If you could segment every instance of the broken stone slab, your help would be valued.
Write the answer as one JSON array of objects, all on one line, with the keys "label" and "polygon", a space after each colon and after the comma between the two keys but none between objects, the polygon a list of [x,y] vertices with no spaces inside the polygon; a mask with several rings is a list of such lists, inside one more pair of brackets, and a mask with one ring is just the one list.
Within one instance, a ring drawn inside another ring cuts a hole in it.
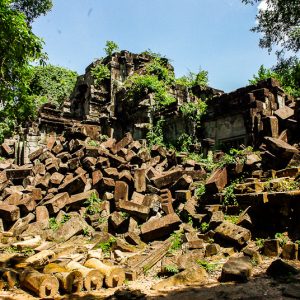
[{"label": "broken stone slab", "polygon": [[203,284],[207,282],[208,278],[207,271],[206,273],[205,269],[199,266],[194,266],[190,268],[161,281],[153,286],[152,285],[152,289],[159,291],[164,291],[179,286],[186,286],[198,284]]},{"label": "broken stone slab", "polygon": [[38,247],[42,242],[42,238],[39,236],[34,237],[34,238],[18,242],[13,243],[12,246],[16,247],[18,250],[22,250],[30,248],[32,249]]},{"label": "broken stone slab", "polygon": [[114,154],[118,153],[121,149],[126,147],[133,142],[133,138],[131,134],[132,133],[126,133],[126,134],[123,139],[122,139],[118,142],[115,144],[114,145],[111,149],[112,153]]},{"label": "broken stone slab", "polygon": [[147,170],[144,168],[139,168],[134,171],[134,187],[137,192],[141,193],[146,191],[146,174]]},{"label": "broken stone slab", "polygon": [[64,242],[68,240],[75,235],[81,234],[84,230],[88,230],[91,234],[94,230],[94,229],[86,223],[86,221],[77,214],[70,214],[71,218],[66,222],[61,225],[54,233],[53,231],[52,238],[53,240],[59,242]]},{"label": "broken stone slab", "polygon": [[56,195],[51,199],[45,202],[44,204],[46,207],[50,215],[52,215],[58,213],[61,209],[65,207],[65,206],[69,201],[69,195],[67,192],[63,192]]},{"label": "broken stone slab", "polygon": [[29,266],[31,266],[35,268],[39,268],[49,263],[52,258],[54,258],[55,254],[55,252],[51,250],[43,250],[29,257],[25,260],[25,263]]},{"label": "broken stone slab", "polygon": [[7,169],[5,170],[7,179],[10,180],[14,181],[17,180],[22,180],[28,176],[30,176],[32,171],[32,169],[31,168],[21,167],[17,169]]},{"label": "broken stone slab", "polygon": [[220,281],[223,282],[231,281],[244,282],[248,280],[251,275],[253,267],[251,263],[251,259],[248,257],[243,256],[245,257],[231,257],[223,266]]},{"label": "broken stone slab", "polygon": [[297,243],[288,242],[282,246],[282,250],[281,257],[284,259],[293,260],[297,260],[298,258],[298,247],[299,247]]},{"label": "broken stone slab", "polygon": [[114,196],[116,204],[116,206],[118,206],[120,201],[128,201],[128,193],[129,189],[128,184],[122,181],[116,181],[115,184],[115,191]]},{"label": "broken stone slab", "polygon": [[240,246],[244,245],[248,241],[250,240],[251,236],[251,231],[240,226],[234,224],[228,221],[225,221],[219,225],[215,230],[215,237],[218,237],[234,243],[235,245]]},{"label": "broken stone slab", "polygon": [[267,269],[266,273],[270,276],[274,278],[283,277],[289,277],[292,275],[299,274],[300,270],[296,267],[290,263],[286,262],[281,259],[276,259],[278,260],[274,260]]},{"label": "broken stone slab", "polygon": [[14,153],[14,148],[10,147],[10,145],[9,144],[4,142],[5,143],[2,143],[1,147],[4,152],[4,153],[6,157],[9,156],[13,155]]},{"label": "broken stone slab", "polygon": [[205,184],[205,190],[210,193],[217,193],[223,190],[223,189],[226,185],[228,181],[227,178],[227,169],[225,168],[221,169],[219,169],[215,170],[207,180]]},{"label": "broken stone slab", "polygon": [[142,220],[146,220],[148,217],[150,212],[150,208],[149,207],[144,205],[140,205],[130,201],[120,200],[118,203],[118,209],[127,213],[132,216],[134,216]]},{"label": "broken stone slab", "polygon": [[285,159],[291,159],[294,154],[299,153],[298,149],[295,147],[277,138],[266,137],[264,138],[265,140],[267,145],[271,152]]},{"label": "broken stone slab", "polygon": [[58,188],[59,192],[68,192],[70,196],[71,195],[72,195],[83,192],[86,184],[87,182],[86,178],[84,174],[82,174],[75,177],[64,181]]},{"label": "broken stone slab", "polygon": [[221,250],[221,249],[220,245],[219,245],[215,243],[211,243],[213,244],[208,244],[205,249],[205,257],[208,257],[219,254]]},{"label": "broken stone slab", "polygon": [[91,197],[99,197],[98,191],[94,189],[81,193],[73,195],[69,198],[66,204],[67,205],[73,207],[75,207],[80,208],[84,203],[85,202]]},{"label": "broken stone slab", "polygon": [[20,208],[15,205],[0,204],[0,218],[1,218],[7,222],[11,223],[17,221],[20,217]]},{"label": "broken stone slab", "polygon": [[180,225],[181,221],[177,214],[173,213],[163,217],[154,219],[142,224],[141,229],[141,236],[142,240],[147,241],[145,242],[151,241],[165,237],[168,237],[174,230],[178,229],[179,225]]},{"label": "broken stone slab", "polygon": [[279,240],[275,239],[269,239],[264,241],[263,252],[265,256],[274,257],[279,256],[280,252],[280,247]]},{"label": "broken stone slab", "polygon": [[63,180],[65,176],[57,172],[55,172],[51,175],[50,180],[50,182],[55,185],[60,185]]},{"label": "broken stone slab", "polygon": [[275,111],[274,114],[276,116],[281,120],[286,120],[292,117],[293,115],[294,117],[294,110],[291,108],[287,106],[285,106]]},{"label": "broken stone slab", "polygon": [[165,174],[153,177],[151,180],[157,188],[161,189],[162,188],[174,183],[175,182],[182,176],[183,172],[182,170],[172,170],[174,171],[170,171]]},{"label": "broken stone slab", "polygon": [[35,151],[31,153],[30,153],[28,157],[30,161],[34,161],[35,159],[39,158],[39,156],[43,153],[45,149],[44,148],[40,148]]}]

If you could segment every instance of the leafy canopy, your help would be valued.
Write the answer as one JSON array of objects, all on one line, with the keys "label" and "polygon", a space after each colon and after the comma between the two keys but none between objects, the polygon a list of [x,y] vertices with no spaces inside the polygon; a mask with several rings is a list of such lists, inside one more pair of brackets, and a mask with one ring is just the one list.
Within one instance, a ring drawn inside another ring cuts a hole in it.
[{"label": "leafy canopy", "polygon": [[107,56],[111,56],[113,53],[114,52],[119,51],[119,46],[113,41],[106,41],[106,45],[104,49],[105,52]]},{"label": "leafy canopy", "polygon": [[16,9],[25,14],[28,23],[32,23],[32,21],[41,15],[45,15],[52,7],[52,0],[17,0],[15,1],[10,1],[12,2],[12,6],[15,10]]},{"label": "leafy canopy", "polygon": [[[291,51],[297,53],[300,49],[300,0],[265,0],[266,9],[260,8],[256,17],[257,21],[257,25],[251,29],[252,31],[263,34],[258,45],[263,48],[267,48],[270,52],[275,45],[280,48],[279,52]],[[260,0],[241,0],[246,4],[254,4],[260,2]]]},{"label": "leafy canopy", "polygon": [[42,41],[38,37],[34,35],[31,29],[28,25],[25,15],[21,12],[11,7],[11,1],[6,0],[2,0],[0,8],[0,95],[0,140],[3,139],[4,135],[8,134],[16,123],[25,121],[31,112],[32,104],[32,99],[28,98],[29,84],[28,84],[32,74],[31,62],[38,61],[42,62],[45,57],[42,52]]},{"label": "leafy canopy", "polygon": [[69,97],[75,86],[78,74],[75,72],[59,66],[48,65],[46,66],[37,66],[33,68],[33,73],[32,78],[30,82],[30,94],[39,97],[46,97],[48,101],[53,103],[57,105],[61,105],[65,99]]}]

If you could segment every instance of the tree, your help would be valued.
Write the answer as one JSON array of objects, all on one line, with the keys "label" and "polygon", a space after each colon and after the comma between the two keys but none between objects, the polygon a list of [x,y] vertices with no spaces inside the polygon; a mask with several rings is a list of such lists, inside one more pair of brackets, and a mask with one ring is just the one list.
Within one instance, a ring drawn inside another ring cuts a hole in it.
[{"label": "tree", "polygon": [[280,58],[276,66],[270,69],[266,68],[262,65],[258,70],[258,74],[253,76],[253,79],[249,80],[250,84],[255,84],[259,81],[264,80],[268,78],[273,78],[279,81],[285,92],[295,97],[300,97],[300,60],[294,57],[290,57],[292,58],[286,59]]},{"label": "tree", "polygon": [[32,106],[32,99],[28,97],[29,87],[29,83],[32,73],[31,62],[38,61],[42,62],[45,57],[42,51],[42,43],[41,39],[34,35],[31,29],[28,25],[26,17],[23,13],[13,7],[11,0],[0,0],[0,79],[0,140],[19,122],[26,120]]},{"label": "tree", "polygon": [[19,11],[24,13],[26,17],[28,23],[32,23],[33,20],[41,15],[45,15],[52,7],[52,0],[15,0],[17,1],[13,1],[11,5],[15,9],[19,10]]},{"label": "tree", "polygon": [[104,50],[107,56],[111,56],[113,53],[114,52],[119,51],[119,46],[113,41],[106,41],[106,48],[105,46]]},{"label": "tree", "polygon": [[75,86],[78,75],[77,73],[68,69],[57,66],[49,65],[45,66],[37,66],[33,68],[33,74],[29,84],[30,89],[29,96],[42,97],[46,98],[48,102],[49,101],[57,105],[61,105],[65,99],[69,97]]},{"label": "tree", "polygon": [[[250,30],[262,34],[259,44],[261,48],[267,48],[270,52],[274,46],[279,47],[278,54],[283,53],[286,51],[298,52],[300,49],[300,0],[263,0],[262,5],[256,17],[257,21],[257,25]],[[259,2],[262,0],[241,0],[246,4],[254,4]]]}]

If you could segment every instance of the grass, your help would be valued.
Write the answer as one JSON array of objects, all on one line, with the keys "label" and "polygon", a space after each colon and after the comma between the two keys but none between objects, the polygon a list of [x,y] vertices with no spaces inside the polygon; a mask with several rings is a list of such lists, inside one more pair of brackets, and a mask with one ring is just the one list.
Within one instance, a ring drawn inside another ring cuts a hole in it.
[{"label": "grass", "polygon": [[102,249],[104,256],[104,257],[108,257],[112,249],[113,244],[117,241],[116,240],[114,237],[110,237],[108,241],[98,243],[96,247],[98,249]]},{"label": "grass", "polygon": [[171,245],[169,251],[170,252],[172,252],[181,249],[181,248],[183,241],[183,234],[182,230],[179,230],[179,231],[172,234],[171,235]]},{"label": "grass", "polygon": [[168,265],[164,266],[164,268],[168,273],[172,273],[175,274],[179,273],[179,270],[177,266],[173,265],[169,264],[171,265]]}]

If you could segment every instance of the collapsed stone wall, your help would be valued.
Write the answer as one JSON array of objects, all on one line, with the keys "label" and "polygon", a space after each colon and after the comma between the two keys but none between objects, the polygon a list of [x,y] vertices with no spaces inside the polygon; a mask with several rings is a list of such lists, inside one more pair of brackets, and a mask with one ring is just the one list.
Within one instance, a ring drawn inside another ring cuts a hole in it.
[{"label": "collapsed stone wall", "polygon": [[[218,148],[222,146],[236,147],[242,144],[256,146],[261,144],[263,135],[277,138],[286,126],[295,131],[295,120],[291,120],[291,109],[294,113],[295,103],[284,92],[276,81],[272,79],[260,82],[256,85],[244,87],[230,93],[208,87],[204,89],[199,86],[195,86],[191,89],[174,83],[168,91],[177,101],[159,111],[152,110],[155,104],[153,95],[148,93],[136,102],[126,100],[127,87],[123,85],[129,77],[136,73],[143,74],[152,57],[148,54],[134,54],[127,51],[121,51],[105,58],[94,62],[87,67],[84,75],[79,76],[73,93],[63,104],[59,109],[48,103],[41,108],[37,122],[26,129],[15,138],[16,147],[15,157],[18,164],[28,163],[28,155],[40,146],[47,144],[48,139],[67,131],[89,132],[92,139],[98,139],[100,134],[119,139],[123,137],[126,132],[131,132],[135,139],[145,139],[149,129],[162,115],[164,119],[164,133],[166,141],[173,142],[184,133],[192,136],[194,141],[201,142],[202,152],[206,152],[210,148]],[[183,115],[180,109],[182,105],[195,101],[195,97],[205,99],[209,98],[207,112],[202,122],[202,130],[196,129],[195,122]],[[92,74],[93,68],[100,63],[110,68],[110,78],[104,80],[97,84]],[[287,121],[279,121],[275,116],[276,110],[289,110]],[[170,71],[175,72],[172,66],[165,58],[165,64]],[[10,146],[13,146],[13,141],[9,141]]]}]

